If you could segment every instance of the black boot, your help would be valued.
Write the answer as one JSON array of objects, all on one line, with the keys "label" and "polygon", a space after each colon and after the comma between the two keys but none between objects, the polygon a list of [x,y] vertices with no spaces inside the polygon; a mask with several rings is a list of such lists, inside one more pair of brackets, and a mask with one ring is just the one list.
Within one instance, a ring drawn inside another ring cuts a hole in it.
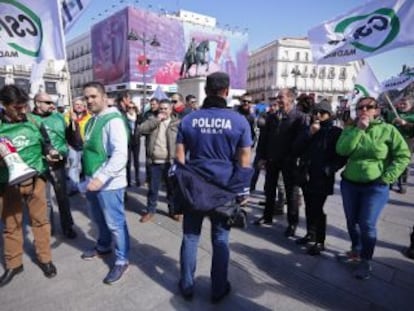
[{"label": "black boot", "polygon": [[410,244],[409,248],[405,251],[405,255],[409,258],[414,259],[414,228],[413,226],[413,230],[410,236]]},{"label": "black boot", "polygon": [[21,265],[18,267],[10,269],[6,269],[3,275],[1,276],[0,281],[0,287],[2,287],[6,285],[10,282],[11,282],[15,275],[19,274],[19,273],[23,272],[23,265]]},{"label": "black boot", "polygon": [[284,236],[287,237],[293,237],[295,235],[296,229],[296,225],[287,225],[289,226],[285,229]]},{"label": "black boot", "polygon": [[299,245],[306,245],[308,243],[313,242],[315,241],[313,235],[312,235],[308,233],[309,234],[307,234],[303,237],[296,240],[295,243]]},{"label": "black boot", "polygon": [[316,242],[318,243],[314,243],[311,247],[308,248],[307,253],[312,256],[320,255],[321,251],[325,250],[324,243]]}]

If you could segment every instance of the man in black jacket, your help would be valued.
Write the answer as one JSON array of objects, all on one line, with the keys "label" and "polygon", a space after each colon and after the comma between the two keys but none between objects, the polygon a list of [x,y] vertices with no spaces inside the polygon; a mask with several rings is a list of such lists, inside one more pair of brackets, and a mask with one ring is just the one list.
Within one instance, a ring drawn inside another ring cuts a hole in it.
[{"label": "man in black jacket", "polygon": [[292,173],[296,165],[296,159],[292,154],[292,149],[293,143],[298,135],[307,123],[307,116],[294,108],[295,92],[291,89],[285,88],[280,91],[275,99],[280,109],[274,114],[270,114],[267,118],[265,127],[263,131],[263,138],[258,146],[257,151],[259,158],[266,167],[266,187],[265,191],[266,201],[263,217],[259,218],[255,223],[257,225],[271,225],[273,221],[273,215],[277,182],[280,171],[284,180],[288,210],[287,215],[288,225],[285,231],[285,237],[294,236],[299,218],[299,213],[300,197],[299,188],[294,182]]}]

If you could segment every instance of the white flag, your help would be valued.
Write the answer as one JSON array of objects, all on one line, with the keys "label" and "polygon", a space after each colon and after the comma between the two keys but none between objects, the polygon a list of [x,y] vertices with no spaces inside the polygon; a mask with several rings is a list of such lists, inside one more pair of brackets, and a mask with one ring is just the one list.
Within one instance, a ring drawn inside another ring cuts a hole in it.
[{"label": "white flag", "polygon": [[39,91],[42,86],[44,87],[45,82],[43,78],[48,62],[45,60],[41,61],[43,62],[38,63],[34,63],[32,64],[30,80],[30,94],[35,94]]},{"label": "white flag", "polygon": [[60,10],[58,0],[43,1],[23,0],[18,1],[10,0],[1,0],[0,5],[0,65],[30,64],[48,59],[65,59],[66,57]]},{"label": "white flag", "polygon": [[396,90],[401,90],[405,88],[412,83],[414,83],[414,68],[412,68],[394,77],[392,77],[382,82],[382,89],[383,91]]},{"label": "white flag", "polygon": [[354,85],[353,98],[355,102],[361,97],[370,97],[377,98],[381,92],[381,88],[380,84],[372,70],[370,66],[366,62],[361,68],[356,78]]},{"label": "white flag", "polygon": [[343,15],[316,27],[310,30],[308,34],[314,61],[321,64],[340,64],[355,60],[366,58],[395,48],[414,44],[414,0],[374,0]]},{"label": "white flag", "polygon": [[90,4],[91,0],[61,0],[61,4],[62,16],[64,32],[67,33],[73,25],[78,18],[80,17],[85,10],[88,5]]},{"label": "white flag", "polygon": [[370,66],[366,62],[361,68],[355,80],[354,84],[354,88],[351,94],[347,97],[350,98],[350,108],[351,118],[354,119],[356,118],[356,105],[360,98],[365,97],[370,97],[377,98],[381,92],[381,88],[380,84],[372,70]]}]

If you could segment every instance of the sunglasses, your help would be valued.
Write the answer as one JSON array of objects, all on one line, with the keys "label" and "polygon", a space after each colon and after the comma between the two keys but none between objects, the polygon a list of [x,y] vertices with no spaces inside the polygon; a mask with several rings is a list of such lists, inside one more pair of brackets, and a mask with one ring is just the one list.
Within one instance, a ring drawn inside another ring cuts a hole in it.
[{"label": "sunglasses", "polygon": [[319,115],[325,114],[329,114],[329,112],[324,110],[314,110],[313,113],[313,115],[321,114]]},{"label": "sunglasses", "polygon": [[252,101],[248,100],[242,100],[243,103],[252,103]]},{"label": "sunglasses", "polygon": [[178,100],[171,100],[171,103],[175,104],[178,103]]},{"label": "sunglasses", "polygon": [[364,105],[356,107],[356,110],[362,110],[366,109],[367,110],[376,109],[377,107],[378,106],[372,104],[370,105]]},{"label": "sunglasses", "polygon": [[47,105],[52,105],[55,103],[52,101],[38,101],[39,103],[43,103]]}]

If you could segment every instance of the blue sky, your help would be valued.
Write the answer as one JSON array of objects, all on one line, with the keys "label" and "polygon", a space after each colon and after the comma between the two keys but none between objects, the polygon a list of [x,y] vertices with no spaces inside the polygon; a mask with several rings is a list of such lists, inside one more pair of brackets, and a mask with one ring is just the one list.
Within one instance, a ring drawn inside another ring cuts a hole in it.
[{"label": "blue sky", "polygon": [[[82,33],[91,25],[127,5],[134,5],[140,8],[160,12],[164,11],[173,12],[182,9],[215,17],[220,27],[228,27],[239,30],[247,29],[249,40],[249,50],[252,51],[274,40],[284,37],[306,37],[309,29],[327,20],[331,19],[367,2],[363,0],[252,0],[164,0],[147,1],[143,0],[138,1],[130,0],[93,0],[84,14],[73,27],[67,35],[68,40]],[[378,79],[381,81],[400,72],[404,63],[414,68],[414,46],[394,50],[366,59],[371,66]]]}]

